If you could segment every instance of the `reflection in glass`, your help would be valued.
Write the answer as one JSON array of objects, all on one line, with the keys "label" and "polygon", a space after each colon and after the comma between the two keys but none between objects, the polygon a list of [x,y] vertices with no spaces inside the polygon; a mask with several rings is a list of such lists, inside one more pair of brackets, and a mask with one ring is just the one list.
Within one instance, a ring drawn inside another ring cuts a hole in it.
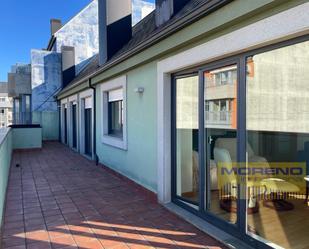
[{"label": "reflection in glass", "polygon": [[306,178],[308,174],[309,150],[309,41],[263,53],[247,58],[247,155],[248,161],[247,168],[251,173],[248,177],[247,185],[248,189],[247,197],[251,206],[259,207],[257,212],[247,213],[248,229],[249,234],[263,241],[269,241],[285,248],[304,248],[309,245],[308,230],[309,226],[308,185]]},{"label": "reflection in glass", "polygon": [[237,132],[236,134],[237,125],[237,65],[232,65],[204,72],[205,86],[205,118],[206,138],[205,143],[207,147],[207,163],[209,175],[206,179],[207,185],[206,190],[208,198],[207,205],[207,209],[219,217],[226,220],[231,223],[236,223],[237,201],[237,176],[233,173],[224,175],[220,172],[222,167],[226,167],[227,171],[231,171],[233,164],[237,162]]},{"label": "reflection in glass", "polygon": [[176,79],[176,155],[176,194],[192,203],[198,203],[199,189],[199,176],[198,153],[198,76],[190,76],[188,77]]},{"label": "reflection in glass", "polygon": [[112,135],[116,136],[121,138],[123,135],[123,100],[118,100],[120,101],[115,101],[109,102],[108,106],[109,118],[109,134]]}]

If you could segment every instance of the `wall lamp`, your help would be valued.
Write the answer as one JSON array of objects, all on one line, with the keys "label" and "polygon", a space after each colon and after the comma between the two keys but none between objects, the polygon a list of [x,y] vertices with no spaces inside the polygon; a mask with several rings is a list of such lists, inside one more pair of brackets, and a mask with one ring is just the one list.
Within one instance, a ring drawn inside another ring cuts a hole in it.
[{"label": "wall lamp", "polygon": [[145,93],[144,92],[144,87],[138,87],[134,89],[135,92],[141,94]]}]

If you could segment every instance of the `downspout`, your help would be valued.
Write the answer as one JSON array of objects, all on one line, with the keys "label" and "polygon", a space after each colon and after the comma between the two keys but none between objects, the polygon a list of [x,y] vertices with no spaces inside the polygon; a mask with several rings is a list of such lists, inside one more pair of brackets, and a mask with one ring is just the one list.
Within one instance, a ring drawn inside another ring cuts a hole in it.
[{"label": "downspout", "polygon": [[93,89],[93,120],[93,151],[95,158],[95,162],[97,166],[99,163],[99,158],[96,152],[96,88],[91,85],[91,78],[89,78],[89,88]]},{"label": "downspout", "polygon": [[61,142],[61,134],[62,136],[61,131],[61,101],[59,100],[57,101],[58,115],[58,127],[59,131],[58,136],[59,142]]}]

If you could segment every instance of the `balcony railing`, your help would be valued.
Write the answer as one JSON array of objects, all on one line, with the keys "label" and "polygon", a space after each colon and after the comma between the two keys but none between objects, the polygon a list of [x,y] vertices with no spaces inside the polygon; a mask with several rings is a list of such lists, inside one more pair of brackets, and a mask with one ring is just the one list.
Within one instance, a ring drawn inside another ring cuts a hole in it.
[{"label": "balcony railing", "polygon": [[206,111],[206,122],[207,124],[218,125],[231,125],[232,121],[232,112],[230,111]]},{"label": "balcony railing", "polygon": [[22,125],[28,124],[32,124],[32,112],[21,112],[17,113],[13,113],[13,123],[17,125],[19,125],[24,124]]}]

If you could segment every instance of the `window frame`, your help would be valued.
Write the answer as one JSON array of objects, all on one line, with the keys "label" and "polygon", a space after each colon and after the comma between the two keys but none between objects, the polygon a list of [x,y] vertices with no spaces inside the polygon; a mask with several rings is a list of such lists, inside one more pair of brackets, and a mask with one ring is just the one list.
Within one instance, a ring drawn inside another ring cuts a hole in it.
[{"label": "window frame", "polygon": [[[122,138],[123,136],[123,99],[120,100],[113,101],[109,101],[108,104],[108,135]],[[113,105],[120,106],[120,110],[119,108],[116,110],[120,112],[119,118],[121,121],[120,126],[122,127],[119,129],[113,129],[113,123],[117,123],[112,119],[116,117],[113,116]]]},{"label": "window frame", "polygon": [[[102,110],[101,114],[101,142],[104,144],[124,150],[127,150],[127,110],[127,76],[122,76],[117,78],[116,78],[109,81],[101,84],[100,95],[101,93],[101,106]],[[123,106],[122,111],[123,116],[122,117],[123,122],[122,127],[122,136],[118,136],[110,133],[110,125],[109,96],[109,92],[113,90],[117,90],[118,89],[122,89],[123,93],[122,106]]]},{"label": "window frame", "polygon": [[[238,199],[237,221],[235,225],[229,223],[210,213],[201,212],[204,204],[204,199],[203,194],[199,210],[197,210],[190,205],[190,203],[185,203],[183,199],[177,198],[175,190],[176,183],[175,174],[175,120],[175,79],[187,76],[193,73],[199,72],[200,89],[200,95],[203,95],[204,84],[203,73],[207,70],[221,66],[225,66],[233,62],[237,62],[237,75],[238,79],[237,92],[237,125],[238,123],[237,130],[237,155],[238,161],[246,161],[247,146],[246,113],[247,96],[246,87],[247,63],[247,59],[255,55],[293,45],[304,42],[309,41],[309,34],[264,46],[231,56],[209,62],[199,64],[199,65],[188,69],[171,74],[171,176],[171,201],[181,207],[193,213],[199,217],[231,234],[236,237],[255,247],[269,249],[273,247],[251,236],[247,232],[247,202],[242,198]],[[200,124],[199,134],[200,150],[203,151],[205,147],[203,139],[205,135],[203,131],[204,123],[204,115],[203,111],[205,107],[205,103],[202,101],[204,96],[200,96],[199,106]],[[206,159],[206,155],[202,152],[199,158],[199,164],[202,165]],[[200,187],[205,185],[204,180],[200,178]],[[204,172],[203,168],[200,168],[201,176],[209,172]]]}]

